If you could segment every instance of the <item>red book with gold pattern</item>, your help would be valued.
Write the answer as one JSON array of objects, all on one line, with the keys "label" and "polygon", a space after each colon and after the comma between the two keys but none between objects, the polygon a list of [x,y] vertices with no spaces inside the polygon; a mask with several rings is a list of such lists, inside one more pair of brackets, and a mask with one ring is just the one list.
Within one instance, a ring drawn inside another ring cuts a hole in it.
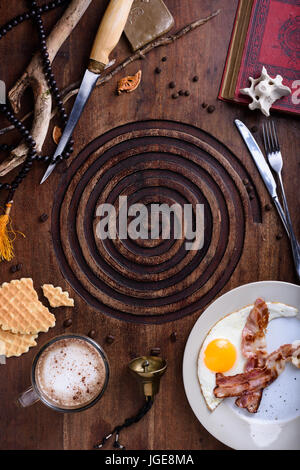
[{"label": "red book with gold pattern", "polygon": [[264,65],[270,76],[274,77],[278,74],[283,77],[283,84],[290,87],[292,94],[279,100],[273,104],[272,109],[293,113],[300,114],[300,0],[240,0],[237,12],[226,63],[219,95],[220,99],[248,104],[250,100],[240,93],[240,89],[250,86],[249,77],[259,78]]}]

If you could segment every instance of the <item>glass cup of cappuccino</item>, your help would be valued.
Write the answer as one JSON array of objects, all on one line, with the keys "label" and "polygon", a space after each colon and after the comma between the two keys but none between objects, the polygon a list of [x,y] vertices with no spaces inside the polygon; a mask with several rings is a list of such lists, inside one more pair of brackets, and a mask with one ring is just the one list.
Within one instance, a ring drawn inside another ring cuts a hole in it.
[{"label": "glass cup of cappuccino", "polygon": [[31,376],[32,386],[19,397],[18,402],[23,408],[40,401],[50,408],[60,412],[76,412],[86,410],[95,404],[102,396],[107,386],[109,378],[109,366],[107,358],[103,350],[95,341],[88,337],[76,334],[65,334],[52,339],[42,347],[35,357],[32,365]]}]

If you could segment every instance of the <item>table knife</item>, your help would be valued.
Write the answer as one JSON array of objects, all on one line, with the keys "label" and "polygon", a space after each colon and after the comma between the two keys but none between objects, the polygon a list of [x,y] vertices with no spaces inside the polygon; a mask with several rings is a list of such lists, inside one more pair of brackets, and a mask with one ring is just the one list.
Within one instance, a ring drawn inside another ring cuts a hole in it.
[{"label": "table knife", "polygon": [[[132,6],[133,0],[111,0],[106,10],[96,35],[90,56],[88,67],[85,73],[78,93],[67,123],[54,154],[54,158],[61,155],[71,136],[91,93],[95,86],[97,81],[109,62],[109,55],[118,43],[126,23]],[[46,180],[55,168],[56,163],[52,163],[48,167],[40,183],[41,184]]]},{"label": "table knife", "polygon": [[276,182],[269,167],[261,150],[253,136],[250,131],[243,122],[237,119],[236,118],[235,123],[250,153],[264,182],[267,189],[272,199],[281,219],[287,233],[290,238],[288,226],[285,214],[281,204],[278,198],[277,191],[277,187]]}]

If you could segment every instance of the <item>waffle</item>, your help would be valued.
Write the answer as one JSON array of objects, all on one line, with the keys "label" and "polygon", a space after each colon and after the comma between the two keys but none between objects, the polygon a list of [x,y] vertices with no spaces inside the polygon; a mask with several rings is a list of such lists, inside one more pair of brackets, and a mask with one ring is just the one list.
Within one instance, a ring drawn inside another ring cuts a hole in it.
[{"label": "waffle", "polygon": [[[35,340],[38,336],[36,335],[15,334],[8,331],[3,331],[0,327],[0,355],[2,354],[6,356],[6,357],[19,356],[24,353],[28,352],[29,348],[37,344]],[[2,353],[1,346],[5,348]]]},{"label": "waffle", "polygon": [[8,330],[13,333],[28,334],[36,334],[40,332],[47,332],[49,328],[55,326],[55,318],[43,304],[39,301],[37,293],[33,286],[33,282],[31,278],[23,278],[19,280],[13,280],[9,283],[3,283],[0,289],[0,325],[3,330]]},{"label": "waffle", "polygon": [[49,302],[51,307],[57,307],[66,306],[73,307],[74,305],[74,301],[73,299],[69,297],[69,293],[64,291],[63,292],[61,287],[54,287],[53,285],[49,284],[44,284],[42,287],[43,292],[45,297],[47,298]]}]

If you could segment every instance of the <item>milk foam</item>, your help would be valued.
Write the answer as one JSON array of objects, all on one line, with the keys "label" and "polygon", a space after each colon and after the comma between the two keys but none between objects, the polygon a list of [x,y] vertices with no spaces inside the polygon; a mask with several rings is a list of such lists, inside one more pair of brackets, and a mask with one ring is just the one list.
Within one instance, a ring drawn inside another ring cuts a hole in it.
[{"label": "milk foam", "polygon": [[64,338],[53,343],[44,351],[39,359],[36,370],[36,378],[37,384],[41,392],[52,402],[58,406],[68,408],[72,407],[77,408],[81,407],[93,400],[101,391],[103,387],[106,373],[104,362],[100,354],[91,344],[84,340],[77,338]]}]

